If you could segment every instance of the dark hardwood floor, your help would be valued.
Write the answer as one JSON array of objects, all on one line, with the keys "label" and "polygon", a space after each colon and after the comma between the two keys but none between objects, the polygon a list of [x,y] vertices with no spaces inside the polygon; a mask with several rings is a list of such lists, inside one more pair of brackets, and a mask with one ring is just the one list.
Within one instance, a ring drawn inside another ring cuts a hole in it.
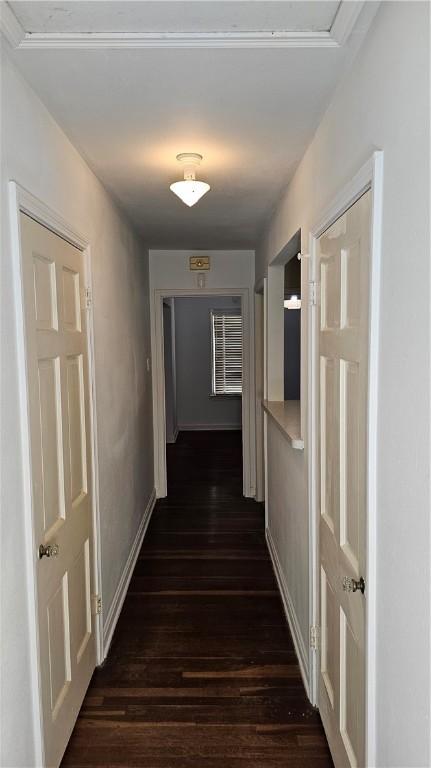
[{"label": "dark hardwood floor", "polygon": [[95,672],[62,765],[70,767],[215,768],[330,768],[332,764],[320,719],[306,698],[265,542],[263,506],[242,497],[241,434],[233,432],[181,432],[175,446],[168,446],[168,498],[157,502],[105,665]]}]

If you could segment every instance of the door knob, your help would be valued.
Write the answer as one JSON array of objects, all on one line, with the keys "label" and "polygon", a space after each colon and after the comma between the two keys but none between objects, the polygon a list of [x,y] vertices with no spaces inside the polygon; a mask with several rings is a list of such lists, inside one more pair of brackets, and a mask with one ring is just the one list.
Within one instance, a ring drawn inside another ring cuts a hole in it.
[{"label": "door knob", "polygon": [[49,545],[45,546],[42,543],[39,547],[39,557],[40,559],[45,556],[49,558],[57,556],[59,552],[59,548],[58,544]]},{"label": "door knob", "polygon": [[359,590],[363,595],[365,591],[365,580],[361,577],[358,581],[350,577],[344,576],[342,582],[343,590],[347,592],[355,592]]}]

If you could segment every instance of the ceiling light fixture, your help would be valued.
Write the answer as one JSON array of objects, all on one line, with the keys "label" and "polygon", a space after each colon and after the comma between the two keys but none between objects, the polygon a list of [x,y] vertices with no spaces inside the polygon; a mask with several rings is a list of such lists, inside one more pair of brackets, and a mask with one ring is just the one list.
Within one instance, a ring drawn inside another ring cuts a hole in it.
[{"label": "ceiling light fixture", "polygon": [[200,198],[210,190],[210,185],[205,182],[196,180],[196,168],[201,162],[203,158],[202,155],[195,153],[181,153],[175,157],[184,167],[184,180],[175,182],[169,186],[171,191],[179,197],[184,203],[190,207],[199,201]]}]

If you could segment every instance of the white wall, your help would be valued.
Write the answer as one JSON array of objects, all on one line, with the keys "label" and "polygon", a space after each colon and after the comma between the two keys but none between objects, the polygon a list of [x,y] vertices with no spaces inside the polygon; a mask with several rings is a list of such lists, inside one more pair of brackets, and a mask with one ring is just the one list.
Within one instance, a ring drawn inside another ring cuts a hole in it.
[{"label": "white wall", "polygon": [[[265,274],[267,265],[300,226],[305,240],[322,211],[377,148],[384,150],[384,181],[378,432],[378,529],[377,716],[377,766],[412,768],[430,765],[430,426],[429,419],[430,385],[429,98],[429,4],[412,2],[383,2],[352,68],[338,89],[294,177],[279,204],[257,252],[256,269],[258,279]],[[307,536],[307,449],[301,457],[285,447],[282,467],[272,481],[277,487],[269,490],[269,507],[284,483],[284,475],[290,478],[289,492],[296,504],[274,504],[269,519],[298,615],[303,617],[307,592],[300,593],[288,565],[299,546],[305,553],[304,545],[287,533],[292,530]],[[302,394],[306,394],[307,348],[303,349]],[[303,283],[304,305],[307,299]]]},{"label": "white wall", "polygon": [[3,49],[2,54],[2,121],[1,186],[2,252],[1,282],[2,380],[2,546],[1,605],[2,613],[1,674],[2,712],[1,766],[34,766],[35,742],[32,722],[28,636],[29,619],[26,591],[26,564],[23,552],[23,473],[20,446],[16,331],[14,313],[11,248],[8,216],[7,185],[10,179],[15,180],[61,215],[75,228],[89,237],[92,252],[99,459],[100,463],[100,497],[103,570],[102,590],[105,617],[153,486],[151,379],[145,368],[145,358],[150,355],[148,292],[148,257],[140,242],[107,194],[33,92],[13,67]]},{"label": "white wall", "polygon": [[241,428],[241,397],[211,397],[211,350],[210,313],[211,309],[232,308],[238,311],[241,306],[240,297],[198,297],[175,299],[176,376],[177,386],[178,429]]},{"label": "white wall", "polygon": [[287,589],[289,602],[294,607],[296,624],[299,630],[297,640],[302,652],[301,659],[308,675],[309,600],[308,589],[308,515],[298,513],[303,507],[303,452],[295,449],[288,444],[280,429],[275,426],[272,419],[267,418],[267,476],[269,527],[272,541],[275,546]]},{"label": "white wall", "polygon": [[[150,281],[152,290],[164,289],[165,291],[188,289],[192,290],[197,288],[197,272],[189,269],[189,256],[210,255],[210,270],[205,273],[206,289],[227,289],[227,293],[232,293],[233,289],[254,288],[254,251],[250,250],[150,250]],[[201,292],[205,294],[205,288]]]},{"label": "white wall", "polygon": [[171,443],[175,442],[178,430],[177,419],[176,367],[175,338],[175,308],[174,299],[166,299],[163,303],[163,322],[164,354],[165,382],[165,404],[166,426],[166,442]]}]

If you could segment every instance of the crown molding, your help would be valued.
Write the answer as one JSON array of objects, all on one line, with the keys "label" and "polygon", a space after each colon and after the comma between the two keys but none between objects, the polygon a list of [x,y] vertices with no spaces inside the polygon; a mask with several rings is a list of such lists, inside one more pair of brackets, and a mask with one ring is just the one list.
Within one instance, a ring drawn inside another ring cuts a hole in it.
[{"label": "crown molding", "polygon": [[335,18],[331,27],[330,34],[340,47],[346,43],[355,25],[361,11],[365,3],[363,2],[355,2],[343,0],[339,6]]},{"label": "crown molding", "polygon": [[365,3],[364,0],[342,0],[330,31],[311,31],[285,30],[260,31],[182,32],[123,32],[63,33],[30,33],[25,31],[6,2],[1,2],[1,31],[15,49],[92,49],[145,48],[250,48],[338,48],[345,44]]},{"label": "crown molding", "polygon": [[6,38],[13,48],[19,48],[23,42],[26,36],[25,31],[12,11],[8,3],[3,0],[0,4],[0,31],[5,38]]},{"label": "crown molding", "polygon": [[35,33],[27,34],[17,47],[21,49],[74,49],[167,48],[171,49],[186,48],[251,48],[320,47],[339,47],[338,42],[334,40],[329,32],[315,32],[277,31],[271,32],[216,32],[182,33],[73,33]]}]

